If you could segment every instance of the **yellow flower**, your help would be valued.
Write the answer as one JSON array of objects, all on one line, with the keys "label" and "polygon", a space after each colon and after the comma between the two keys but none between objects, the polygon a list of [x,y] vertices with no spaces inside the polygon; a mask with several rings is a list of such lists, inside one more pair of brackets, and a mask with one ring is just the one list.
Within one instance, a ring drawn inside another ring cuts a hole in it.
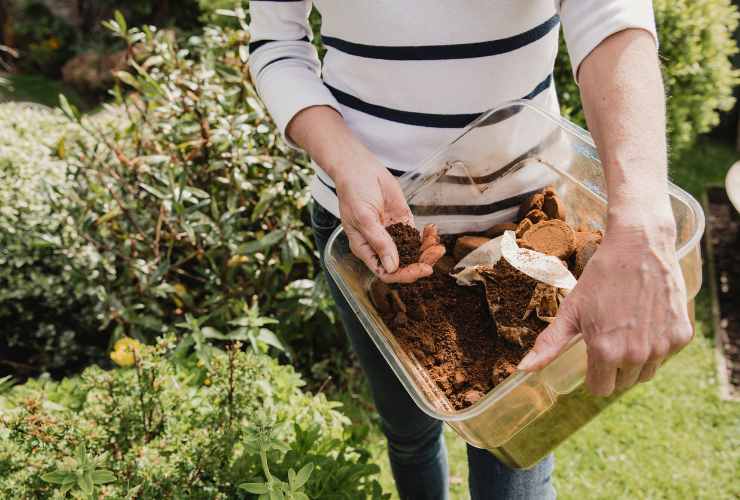
[{"label": "yellow flower", "polygon": [[211,380],[208,378],[206,378],[203,383],[205,384],[203,385],[210,386],[211,384]]},{"label": "yellow flower", "polygon": [[236,267],[247,262],[248,262],[249,258],[247,256],[241,255],[234,255],[228,260],[227,265],[227,267],[231,268]]},{"label": "yellow flower", "polygon": [[134,365],[136,360],[135,353],[140,352],[142,345],[137,340],[127,337],[125,337],[118,340],[114,345],[114,350],[109,354],[112,361],[121,367],[129,367]]},{"label": "yellow flower", "polygon": [[186,286],[180,283],[174,284],[175,295],[172,297],[175,304],[180,309],[184,304],[181,298],[187,294],[187,290]]},{"label": "yellow flower", "polygon": [[50,37],[47,42],[49,47],[54,50],[56,50],[60,48],[60,40],[54,37]]}]

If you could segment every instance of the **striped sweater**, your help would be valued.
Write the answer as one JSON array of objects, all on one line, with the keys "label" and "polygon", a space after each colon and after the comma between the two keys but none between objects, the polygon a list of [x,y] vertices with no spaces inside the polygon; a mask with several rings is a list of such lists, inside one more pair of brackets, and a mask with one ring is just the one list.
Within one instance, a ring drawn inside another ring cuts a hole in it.
[{"label": "striped sweater", "polygon": [[[607,36],[628,28],[642,28],[655,35],[652,7],[650,0],[460,0],[452,1],[400,0],[250,0],[250,70],[260,95],[283,135],[290,120],[301,110],[314,105],[328,105],[339,112],[353,132],[397,177],[404,174],[460,134],[461,129],[486,110],[513,99],[528,99],[553,112],[559,109],[552,77],[561,23],[575,74],[584,58]],[[311,187],[314,198],[332,213],[339,215],[333,182],[317,164]],[[327,49],[322,66],[309,40],[312,35],[307,19],[313,4],[322,15],[322,40]],[[521,183],[505,191],[523,191],[535,187]]]}]

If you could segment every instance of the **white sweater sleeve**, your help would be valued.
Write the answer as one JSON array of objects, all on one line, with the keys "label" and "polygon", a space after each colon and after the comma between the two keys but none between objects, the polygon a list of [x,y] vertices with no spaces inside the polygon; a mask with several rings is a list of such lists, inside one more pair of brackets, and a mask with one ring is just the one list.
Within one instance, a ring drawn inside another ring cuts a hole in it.
[{"label": "white sweater sleeve", "polygon": [[655,38],[657,51],[657,37],[653,9],[651,0],[555,0],[558,5],[566,42],[575,78],[577,79],[579,66],[587,56],[605,39],[611,35],[629,28],[637,28],[646,30]]},{"label": "white sweater sleeve", "polygon": [[250,2],[251,31],[249,66],[257,91],[284,137],[294,147],[285,134],[288,123],[300,111],[308,107],[318,105],[328,105],[339,111],[339,106],[331,93],[324,85],[320,77],[320,63],[316,50],[309,40],[312,35],[308,19],[312,4],[311,0],[289,0],[275,1],[254,0]]}]

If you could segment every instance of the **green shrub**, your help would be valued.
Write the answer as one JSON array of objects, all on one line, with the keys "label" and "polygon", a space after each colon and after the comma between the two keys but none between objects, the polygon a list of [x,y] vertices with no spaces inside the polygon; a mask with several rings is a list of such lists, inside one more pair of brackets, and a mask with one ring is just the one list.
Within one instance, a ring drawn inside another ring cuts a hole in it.
[{"label": "green shrub", "polygon": [[382,497],[378,483],[374,479],[379,467],[368,463],[369,453],[356,445],[347,421],[323,395],[310,395],[301,391],[302,380],[290,367],[280,366],[267,356],[240,351],[237,344],[225,351],[213,350],[206,365],[187,359],[178,361],[172,340],[161,340],[156,347],[130,346],[135,366],[108,371],[95,367],[87,369],[80,377],[56,383],[41,379],[14,388],[0,397],[0,492],[12,492],[16,498],[64,498],[66,489],[81,498],[178,498],[207,499],[252,498],[248,491],[264,492],[267,487],[293,493],[284,498],[356,499]]},{"label": "green shrub", "polygon": [[[709,131],[719,123],[719,112],[730,110],[734,106],[733,90],[740,80],[740,72],[733,67],[731,57],[738,51],[733,35],[738,23],[738,10],[729,0],[654,0],[654,6],[660,44],[660,51],[667,94],[667,118],[668,134],[671,153],[674,158],[693,144],[697,135]],[[574,81],[564,44],[561,42],[556,71],[556,82],[564,115],[581,124],[585,123],[579,93]]]},{"label": "green shrub", "polygon": [[[98,273],[91,278],[104,303],[106,320],[110,321],[116,337],[126,335],[143,340],[152,339],[177,326],[177,331],[213,341],[242,340],[263,351],[271,346],[291,354],[304,341],[312,346],[299,359],[310,366],[313,354],[320,355],[337,342],[324,283],[314,280],[317,266],[306,211],[310,196],[306,186],[311,169],[305,156],[289,148],[281,139],[250,82],[246,65],[248,33],[242,29],[207,27],[201,35],[182,39],[170,31],[128,29],[122,16],[108,26],[128,42],[135,57],[130,71],[116,74],[130,93],[125,99],[119,86],[115,90],[117,106],[128,119],[123,127],[100,127],[65,104],[66,113],[89,135],[85,141],[67,142],[66,166],[76,193],[66,207],[75,226],[99,252]],[[324,339],[326,348],[316,350],[316,337]]]},{"label": "green shrub", "polygon": [[0,115],[13,118],[0,120],[0,373],[9,369],[17,373],[29,374],[38,370],[56,370],[87,361],[96,351],[95,346],[107,345],[107,340],[97,334],[99,309],[96,305],[100,291],[89,278],[95,276],[100,257],[70,223],[70,213],[64,208],[69,192],[64,163],[51,155],[63,135],[77,132],[60,113],[38,106],[8,103],[0,105]]}]

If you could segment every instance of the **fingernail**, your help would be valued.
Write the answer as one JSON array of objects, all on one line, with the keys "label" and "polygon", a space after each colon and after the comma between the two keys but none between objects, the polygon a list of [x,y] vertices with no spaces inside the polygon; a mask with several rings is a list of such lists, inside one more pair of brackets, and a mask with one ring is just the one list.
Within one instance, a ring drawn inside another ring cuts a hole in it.
[{"label": "fingernail", "polygon": [[382,262],[386,272],[391,273],[395,271],[395,264],[393,259],[390,255],[386,255],[382,257]]},{"label": "fingernail", "polygon": [[516,369],[525,371],[531,368],[535,361],[537,357],[537,353],[534,351],[530,351],[521,361]]}]

